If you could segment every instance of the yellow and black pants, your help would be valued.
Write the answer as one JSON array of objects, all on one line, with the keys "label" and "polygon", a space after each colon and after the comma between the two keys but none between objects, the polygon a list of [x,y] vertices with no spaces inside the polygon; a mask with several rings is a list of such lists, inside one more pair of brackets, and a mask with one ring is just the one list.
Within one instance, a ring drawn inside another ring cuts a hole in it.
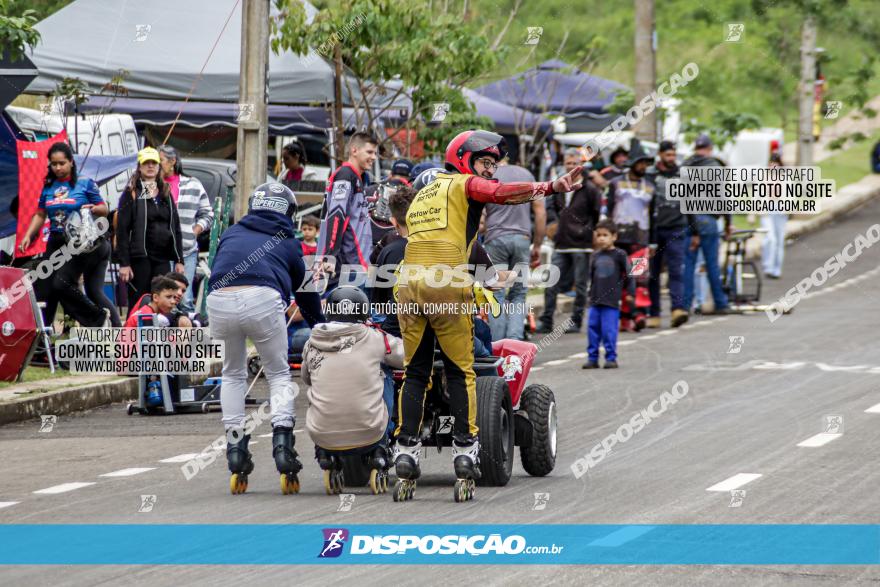
[{"label": "yellow and black pants", "polygon": [[[398,400],[398,425],[395,435],[399,438],[418,440],[421,431],[426,390],[430,388],[434,360],[435,340],[439,345],[444,363],[446,385],[449,396],[451,415],[455,418],[453,437],[458,444],[468,444],[477,436],[475,374],[473,368],[473,316],[467,309],[474,301],[472,287],[436,287],[426,282],[422,275],[399,287],[399,302],[404,310],[398,316],[402,333],[405,353],[405,376]],[[439,306],[446,306],[448,311],[436,312]]]}]

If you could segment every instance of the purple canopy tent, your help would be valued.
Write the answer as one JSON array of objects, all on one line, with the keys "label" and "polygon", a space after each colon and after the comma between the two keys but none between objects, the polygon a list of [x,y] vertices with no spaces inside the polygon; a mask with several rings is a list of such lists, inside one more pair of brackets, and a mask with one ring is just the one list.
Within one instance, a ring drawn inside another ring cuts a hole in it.
[{"label": "purple canopy tent", "polygon": [[611,121],[606,108],[613,101],[616,94],[629,88],[616,82],[587,74],[559,60],[551,60],[541,64],[537,67],[496,82],[477,88],[477,92],[496,101],[536,113],[565,116],[567,132],[593,132],[601,129]]},{"label": "purple canopy tent", "polygon": [[474,104],[478,115],[490,118],[494,123],[496,132],[506,135],[530,134],[537,134],[547,136],[552,134],[552,123],[543,116],[518,108],[482,95],[476,91],[465,88],[463,92],[464,96]]}]

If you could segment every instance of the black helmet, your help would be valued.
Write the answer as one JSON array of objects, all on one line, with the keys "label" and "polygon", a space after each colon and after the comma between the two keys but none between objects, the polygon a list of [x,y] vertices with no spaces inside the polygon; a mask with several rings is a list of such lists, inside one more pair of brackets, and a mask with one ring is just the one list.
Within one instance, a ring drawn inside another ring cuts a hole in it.
[{"label": "black helmet", "polygon": [[369,300],[364,292],[355,286],[340,286],[333,290],[327,298],[324,313],[327,321],[358,323],[366,322],[370,315],[370,305]]},{"label": "black helmet", "polygon": [[273,182],[262,184],[255,189],[248,202],[248,213],[259,211],[269,211],[278,213],[294,219],[298,209],[298,205],[295,195],[292,190],[282,184]]},{"label": "black helmet", "polygon": [[419,174],[413,182],[412,187],[414,192],[416,193],[434,181],[438,173],[448,173],[445,169],[437,167],[434,168],[426,169]]}]

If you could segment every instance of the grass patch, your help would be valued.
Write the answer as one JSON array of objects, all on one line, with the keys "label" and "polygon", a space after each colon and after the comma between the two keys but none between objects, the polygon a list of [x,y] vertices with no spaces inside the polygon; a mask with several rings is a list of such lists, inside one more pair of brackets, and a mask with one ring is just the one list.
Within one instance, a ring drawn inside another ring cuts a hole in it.
[{"label": "grass patch", "polygon": [[25,369],[22,380],[21,382],[0,382],[0,389],[21,383],[25,383],[49,379],[54,379],[69,376],[69,372],[61,369],[56,369],[56,373],[52,374],[49,368],[29,366]]},{"label": "grass patch", "polygon": [[880,137],[880,133],[875,133],[865,140],[854,144],[848,149],[838,153],[819,163],[823,179],[835,179],[837,189],[860,180],[865,176],[871,173],[870,164],[870,154],[874,145]]}]

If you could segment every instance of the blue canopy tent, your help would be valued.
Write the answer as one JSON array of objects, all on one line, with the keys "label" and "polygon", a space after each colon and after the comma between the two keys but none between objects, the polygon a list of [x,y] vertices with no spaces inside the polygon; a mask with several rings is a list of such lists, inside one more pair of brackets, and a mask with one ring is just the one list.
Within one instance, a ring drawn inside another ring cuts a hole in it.
[{"label": "blue canopy tent", "polygon": [[464,88],[462,94],[475,105],[478,115],[490,118],[494,123],[496,133],[507,135],[515,135],[524,134],[546,136],[552,135],[552,123],[546,118],[538,114],[512,106],[485,96],[476,91]]},{"label": "blue canopy tent", "polygon": [[499,102],[544,115],[560,115],[565,117],[567,132],[596,132],[605,127],[613,119],[606,111],[617,93],[629,88],[616,82],[587,74],[559,60],[549,60],[534,68],[505,79],[477,88],[478,93]]},{"label": "blue canopy tent", "polygon": [[75,154],[74,158],[77,166],[78,174],[83,177],[92,178],[99,186],[103,185],[125,171],[134,169],[137,164],[137,155],[91,155],[87,156],[80,154]]},{"label": "blue canopy tent", "polygon": [[[146,124],[160,126],[168,126],[176,121],[179,125],[200,128],[216,125],[237,128],[236,119],[239,113],[238,104],[228,102],[176,101],[136,98],[118,98],[114,100],[106,97],[92,96],[87,103],[80,106],[82,112],[98,111],[130,114],[137,125]],[[330,114],[324,107],[290,106],[269,104],[268,114],[270,134],[285,135],[324,131],[332,126]],[[354,123],[353,108],[343,108],[344,123]]]}]

